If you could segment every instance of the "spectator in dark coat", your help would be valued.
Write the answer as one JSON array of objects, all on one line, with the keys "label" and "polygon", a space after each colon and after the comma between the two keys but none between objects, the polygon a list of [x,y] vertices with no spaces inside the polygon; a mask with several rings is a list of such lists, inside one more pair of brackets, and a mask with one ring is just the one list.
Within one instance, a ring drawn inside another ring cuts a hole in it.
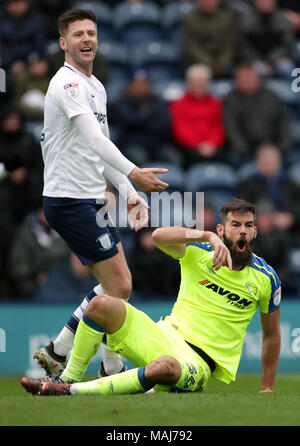
[{"label": "spectator in dark coat", "polygon": [[134,162],[138,164],[154,161],[168,160],[169,153],[167,145],[171,142],[171,123],[167,103],[155,94],[152,90],[151,84],[144,71],[137,71],[129,83],[122,98],[118,102],[113,110],[113,118],[118,131],[117,144],[119,148]]},{"label": "spectator in dark coat", "polygon": [[273,266],[279,274],[284,293],[287,292],[292,293],[296,291],[290,279],[290,271],[288,259],[288,252],[291,245],[291,238],[287,232],[277,229],[274,223],[272,210],[271,212],[266,208],[262,208],[257,217],[256,223],[258,230],[258,234],[252,245],[253,250],[255,254],[265,259],[267,263]]},{"label": "spectator in dark coat", "polygon": [[82,264],[75,254],[70,253],[69,257],[61,261],[55,262],[54,266],[40,276],[42,279],[36,287],[32,299],[39,302],[81,302],[87,294],[87,290],[92,289],[100,283],[91,274],[87,266]]},{"label": "spectator in dark coat", "polygon": [[179,263],[174,259],[166,255],[156,248],[153,243],[152,236],[153,229],[149,228],[140,230],[137,236],[137,243],[131,255],[130,268],[133,272],[133,290],[144,297],[156,295],[161,297],[165,296],[170,297],[177,295],[180,281],[180,274]]},{"label": "spectator in dark coat", "polygon": [[21,225],[14,238],[8,261],[8,273],[11,280],[13,282],[14,294],[19,297],[28,297],[32,296],[38,286],[47,280],[49,270],[62,260],[66,260],[70,253],[69,249],[65,243],[61,238],[49,225],[45,217],[41,207],[38,211],[29,214],[23,224]]},{"label": "spectator in dark coat", "polygon": [[10,172],[19,167],[24,165],[31,170],[31,175],[34,175],[42,181],[43,169],[43,163],[40,146],[32,135],[32,134],[24,130],[24,116],[17,107],[9,106],[0,116],[0,163],[3,163],[5,169]]},{"label": "spectator in dark coat", "polygon": [[15,102],[20,109],[27,120],[36,120],[43,121],[44,114],[45,96],[48,89],[50,79],[49,74],[49,65],[47,60],[36,59],[38,60],[31,61],[26,68],[22,72],[15,76],[14,88]]},{"label": "spectator in dark coat", "polygon": [[0,135],[0,164],[2,167],[2,178],[0,182],[0,225],[0,264],[2,260],[2,269],[5,269],[6,259],[16,230],[23,221],[29,212],[33,211],[40,203],[42,191],[43,163],[40,148],[33,136],[23,130],[22,119],[20,112],[14,108],[10,108],[1,116]]},{"label": "spectator in dark coat", "polygon": [[182,32],[185,68],[191,64],[202,63],[209,65],[212,70],[215,77],[219,77],[230,76],[235,58],[235,34],[234,17],[232,12],[222,9],[220,5],[220,0],[198,0],[196,9],[186,15],[182,22]]},{"label": "spectator in dark coat", "polygon": [[254,8],[241,15],[238,24],[240,34],[239,38],[240,46],[240,56],[243,61],[250,61],[254,65],[261,75],[267,77],[278,76],[290,79],[291,73],[294,67],[292,59],[293,43],[294,37],[291,25],[282,12],[278,9],[276,0],[253,0]]},{"label": "spectator in dark coat", "polygon": [[281,10],[281,11],[289,22],[294,32],[295,35],[299,40],[300,36],[300,5],[299,0],[278,0],[278,5]]},{"label": "spectator in dark coat", "polygon": [[38,15],[46,34],[46,38],[50,40],[58,39],[57,20],[60,14],[67,10],[72,8],[75,2],[71,0],[64,0],[63,2],[60,0],[31,0],[34,9]]},{"label": "spectator in dark coat", "polygon": [[300,189],[298,185],[288,178],[282,166],[282,158],[280,152],[276,146],[265,144],[258,149],[255,159],[255,170],[253,174],[242,182],[239,187],[239,195],[243,198],[257,205],[260,211],[267,211],[272,214],[272,224],[274,229],[289,234],[297,234],[300,221],[300,204],[299,199]]},{"label": "spectator in dark coat", "polygon": [[260,77],[255,69],[250,65],[241,65],[236,69],[235,76],[235,88],[225,97],[224,102],[225,122],[227,138],[230,147],[239,159],[239,162],[243,162],[253,159],[258,146],[266,142],[270,142],[276,145],[282,153],[286,153],[290,150],[291,138],[289,121],[286,106],[279,97],[272,91],[267,88],[263,87]]},{"label": "spectator in dark coat", "polygon": [[25,65],[34,54],[43,59],[46,55],[45,39],[43,30],[34,11],[30,7],[30,0],[8,0],[3,11],[0,16],[0,23],[1,61],[1,65],[5,70],[10,69],[14,75],[23,70]]}]

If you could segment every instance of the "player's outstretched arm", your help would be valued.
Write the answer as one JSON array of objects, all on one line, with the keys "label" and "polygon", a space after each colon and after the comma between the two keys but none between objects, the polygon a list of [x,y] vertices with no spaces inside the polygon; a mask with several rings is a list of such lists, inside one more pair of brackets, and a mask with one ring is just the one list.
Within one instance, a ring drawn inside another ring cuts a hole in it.
[{"label": "player's outstretched arm", "polygon": [[140,168],[136,167],[129,173],[129,178],[133,180],[140,189],[146,193],[155,192],[159,192],[165,190],[168,186],[168,184],[160,180],[156,175],[159,174],[164,174],[169,170],[162,168]]},{"label": "player's outstretched arm", "polygon": [[262,345],[262,374],[260,392],[272,392],[274,389],[275,379],[280,350],[281,337],[280,332],[280,308],[268,314],[261,313],[261,323],[263,336]]},{"label": "player's outstretched arm", "polygon": [[74,124],[78,129],[83,138],[94,152],[105,162],[110,166],[127,176],[136,183],[139,188],[146,193],[162,191],[168,187],[168,184],[157,178],[156,174],[163,174],[167,172],[167,169],[159,168],[139,168],[122,154],[112,141],[107,138],[102,131],[95,116],[91,113],[84,113],[74,117],[73,120]]},{"label": "player's outstretched arm", "polygon": [[152,235],[155,246],[174,258],[179,258],[184,256],[187,243],[204,242],[208,242],[214,247],[213,265],[217,270],[222,266],[227,266],[232,270],[232,263],[230,253],[228,249],[219,237],[219,236],[212,232],[180,227],[169,227],[167,228],[159,228],[154,231]]}]

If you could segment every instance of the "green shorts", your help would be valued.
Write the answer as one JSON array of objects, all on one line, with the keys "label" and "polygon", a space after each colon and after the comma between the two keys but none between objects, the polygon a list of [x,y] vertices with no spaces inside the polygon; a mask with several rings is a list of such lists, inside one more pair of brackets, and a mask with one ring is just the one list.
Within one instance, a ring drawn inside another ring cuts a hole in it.
[{"label": "green shorts", "polygon": [[[169,322],[162,320],[156,323],[143,312],[135,308],[130,304],[125,301],[126,309],[126,318],[122,327],[116,332],[112,334],[107,334],[107,344],[110,349],[119,353],[137,367],[143,366],[165,355],[176,358],[180,362],[182,369],[182,377],[176,387],[188,391],[203,391],[211,374],[209,367],[205,361],[191,349],[178,332]],[[155,386],[156,390],[165,391],[169,391],[172,386],[160,386]]]}]

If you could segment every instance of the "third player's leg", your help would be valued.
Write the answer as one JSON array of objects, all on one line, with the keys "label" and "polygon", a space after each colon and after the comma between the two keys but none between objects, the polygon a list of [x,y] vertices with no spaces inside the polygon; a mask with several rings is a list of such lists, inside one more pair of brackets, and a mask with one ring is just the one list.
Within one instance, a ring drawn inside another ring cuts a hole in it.
[{"label": "third player's leg", "polygon": [[97,279],[101,283],[104,293],[110,296],[113,296],[122,299],[129,299],[132,287],[132,278],[125,256],[121,242],[117,243],[118,250],[118,254],[108,259],[88,265],[91,272]]}]

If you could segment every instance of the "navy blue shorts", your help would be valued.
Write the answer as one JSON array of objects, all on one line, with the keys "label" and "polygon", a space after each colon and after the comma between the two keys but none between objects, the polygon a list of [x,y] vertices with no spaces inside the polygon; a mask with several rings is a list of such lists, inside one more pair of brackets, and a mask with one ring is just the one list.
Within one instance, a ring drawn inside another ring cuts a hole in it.
[{"label": "navy blue shorts", "polygon": [[[119,235],[115,227],[113,227],[107,212],[105,203],[98,203],[93,199],[54,198],[43,196],[43,209],[47,220],[51,226],[64,240],[68,245],[73,253],[77,256],[84,265],[90,264],[110,258],[114,256],[119,252],[116,244],[121,241]],[[110,221],[109,225],[106,223]]]}]

